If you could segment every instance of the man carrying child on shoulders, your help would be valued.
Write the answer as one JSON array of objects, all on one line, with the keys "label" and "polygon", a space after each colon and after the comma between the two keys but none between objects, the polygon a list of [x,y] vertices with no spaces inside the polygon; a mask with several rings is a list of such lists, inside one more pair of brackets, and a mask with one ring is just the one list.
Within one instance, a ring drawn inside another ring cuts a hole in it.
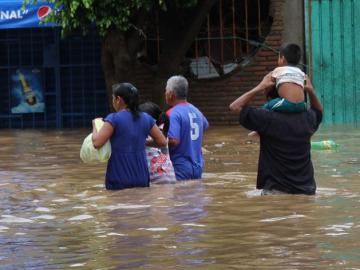
[{"label": "man carrying child on shoulders", "polygon": [[[287,102],[283,110],[249,107],[248,104],[259,94],[266,94],[275,87],[276,81],[270,72],[263,79],[256,87],[241,96],[229,105],[230,110],[240,114],[239,123],[246,128],[257,132],[260,137],[260,151],[258,169],[257,183],[256,187],[263,190],[263,194],[284,193],[313,195],[316,191],[316,186],[310,152],[310,140],[312,136],[318,128],[322,118],[322,106],[309,79],[307,77],[303,90],[309,95],[310,109],[298,109],[296,105],[302,104],[302,98],[293,101]],[[297,86],[292,86],[295,82],[286,82],[290,87],[281,91],[286,97],[280,97],[280,99],[291,99],[293,93],[298,97],[300,92]]]}]

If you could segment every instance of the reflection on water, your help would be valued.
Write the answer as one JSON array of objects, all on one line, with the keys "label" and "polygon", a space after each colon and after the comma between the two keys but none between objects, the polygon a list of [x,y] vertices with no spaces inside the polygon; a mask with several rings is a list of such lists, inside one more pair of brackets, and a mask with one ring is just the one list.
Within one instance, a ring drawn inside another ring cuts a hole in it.
[{"label": "reflection on water", "polygon": [[171,185],[163,185],[119,191],[106,191],[103,184],[105,164],[82,164],[79,158],[79,147],[89,130],[37,131],[0,131],[0,269],[221,269],[291,269],[360,269],[360,219],[359,215],[360,195],[360,130],[341,127],[323,129],[315,135],[314,140],[332,139],[341,145],[337,151],[313,151],[313,157],[318,187],[317,196],[300,196],[282,195],[261,197],[255,186],[259,141],[246,137],[247,132],[239,127],[226,128],[214,128],[206,134],[206,170],[203,181],[193,181]]}]

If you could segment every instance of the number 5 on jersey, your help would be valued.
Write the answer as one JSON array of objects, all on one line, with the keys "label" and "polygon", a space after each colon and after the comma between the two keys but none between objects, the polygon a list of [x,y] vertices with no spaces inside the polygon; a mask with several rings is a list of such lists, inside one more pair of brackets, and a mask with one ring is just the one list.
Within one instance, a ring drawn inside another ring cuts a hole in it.
[{"label": "number 5 on jersey", "polygon": [[197,140],[199,137],[199,130],[200,132],[199,124],[194,120],[197,119],[197,115],[194,113],[189,112],[188,114],[190,122],[191,129],[190,133],[192,141],[193,140]]}]

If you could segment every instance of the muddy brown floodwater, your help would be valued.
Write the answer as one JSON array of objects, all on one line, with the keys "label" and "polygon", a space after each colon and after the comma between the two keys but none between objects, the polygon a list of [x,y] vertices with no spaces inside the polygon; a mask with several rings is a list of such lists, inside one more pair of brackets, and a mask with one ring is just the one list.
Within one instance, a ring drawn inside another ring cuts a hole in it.
[{"label": "muddy brown floodwater", "polygon": [[290,195],[266,196],[261,197],[255,187],[258,152],[259,145],[257,140],[249,140],[246,131],[239,127],[213,127],[206,133],[205,148],[209,151],[205,154],[206,166],[203,180],[118,191],[105,191],[104,184],[105,164],[83,164],[79,158],[79,147],[89,130],[36,131],[32,130],[0,130],[0,269],[288,269],[360,269],[360,129],[338,126],[322,127],[313,140],[333,139],[341,146],[335,151],[312,151],[318,189],[316,196]]}]

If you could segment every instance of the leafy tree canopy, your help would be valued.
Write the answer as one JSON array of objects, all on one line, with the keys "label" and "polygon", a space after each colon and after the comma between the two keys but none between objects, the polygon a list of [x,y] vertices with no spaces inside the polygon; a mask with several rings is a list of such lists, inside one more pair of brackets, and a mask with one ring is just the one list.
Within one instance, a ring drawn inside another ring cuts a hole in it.
[{"label": "leafy tree canopy", "polygon": [[[133,81],[138,55],[144,48],[144,33],[152,34],[157,31],[161,32],[161,52],[157,56],[156,70],[152,67],[151,72],[156,71],[156,81],[153,85],[153,100],[159,104],[163,104],[163,98],[162,87],[164,79],[173,74],[180,74],[182,70],[182,62],[187,51],[193,42],[211,8],[217,0],[87,0],[47,0],[46,2],[54,4],[55,8],[46,18],[44,22],[55,22],[62,26],[62,34],[66,35],[77,29],[82,29],[84,33],[95,26],[100,35],[104,37],[101,44],[101,58],[106,84],[106,89],[109,99],[109,105],[111,105],[112,85],[120,81]],[[45,0],[23,0],[24,6]]]},{"label": "leafy tree canopy", "polygon": [[[55,12],[53,12],[47,17],[47,21],[55,22],[62,26],[63,33],[67,33],[74,29],[82,28],[85,32],[90,26],[95,24],[100,34],[104,35],[111,29],[115,29],[126,32],[131,26],[136,27],[136,22],[139,18],[138,17],[155,10],[161,10],[166,11],[171,4],[171,8],[186,8],[191,7],[197,4],[197,0],[119,0],[49,0],[46,2],[55,4]],[[40,2],[38,0],[24,0],[24,5]]]}]

